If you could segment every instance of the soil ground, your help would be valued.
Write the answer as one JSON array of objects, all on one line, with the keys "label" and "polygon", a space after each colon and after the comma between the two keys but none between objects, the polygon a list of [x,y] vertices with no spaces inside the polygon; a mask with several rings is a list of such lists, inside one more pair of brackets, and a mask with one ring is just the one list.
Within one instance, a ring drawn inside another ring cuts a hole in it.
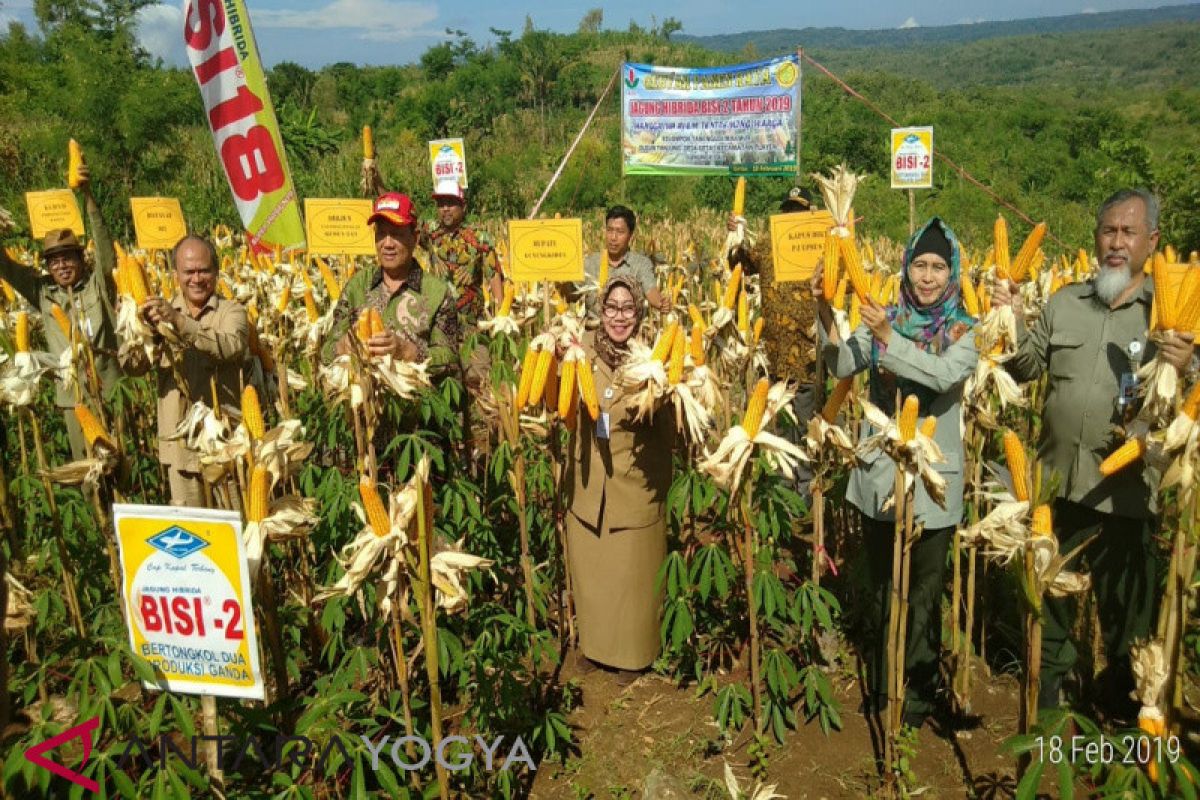
[{"label": "soil ground", "polygon": [[[723,759],[728,761],[745,788],[750,788],[746,735],[730,743],[723,742],[713,716],[713,695],[697,697],[694,687],[681,687],[666,677],[649,673],[627,687],[618,686],[614,675],[601,671],[579,674],[566,667],[562,678],[578,682],[581,700],[568,719],[574,727],[578,752],[564,763],[543,763],[530,792],[533,798],[619,800],[695,797],[728,800],[723,777]],[[931,720],[920,730],[913,768],[923,798],[1011,798],[1015,784],[1015,759],[1000,752],[1001,743],[1016,732],[1019,689],[1015,678],[1004,675],[988,677],[977,663],[971,699],[972,720],[958,723],[955,730]],[[814,721],[788,733],[785,743],[769,750],[768,783],[777,783],[777,791],[791,800],[869,797],[880,787],[874,754],[878,747],[866,718],[857,710],[862,697],[854,678],[844,674],[836,685],[843,726],[826,736]]]}]

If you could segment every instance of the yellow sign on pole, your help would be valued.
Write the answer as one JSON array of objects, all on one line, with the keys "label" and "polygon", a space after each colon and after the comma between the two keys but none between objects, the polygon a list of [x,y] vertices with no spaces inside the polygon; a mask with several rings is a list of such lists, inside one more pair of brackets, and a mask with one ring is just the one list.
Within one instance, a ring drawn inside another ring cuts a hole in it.
[{"label": "yellow sign on pole", "polygon": [[896,128],[891,130],[891,188],[907,189],[932,188],[933,128],[929,126],[921,127]]},{"label": "yellow sign on pole", "polygon": [[114,504],[113,513],[122,572],[122,598],[133,652],[150,663],[158,680],[144,682],[145,688],[187,693],[257,699],[265,698],[256,640],[246,551],[242,536],[240,515],[236,512],[182,507]]},{"label": "yellow sign on pole", "polygon": [[373,230],[367,221],[372,214],[372,201],[368,199],[305,199],[306,236],[309,253],[316,255],[375,255]]},{"label": "yellow sign on pole", "polygon": [[824,239],[826,232],[836,224],[829,211],[813,211],[772,215],[770,219],[770,227],[775,279],[777,283],[809,280],[824,251]]},{"label": "yellow sign on pole", "polygon": [[83,236],[85,231],[79,207],[73,192],[67,188],[25,193],[33,239],[42,239],[49,231],[67,228],[71,229],[77,236]]},{"label": "yellow sign on pole", "polygon": [[579,218],[571,219],[529,220],[513,220],[509,222],[510,261],[511,279],[518,281],[533,281],[546,280],[558,282],[582,281],[584,277],[582,223]]},{"label": "yellow sign on pole", "polygon": [[171,249],[186,235],[187,230],[180,202],[177,198],[157,197],[133,197],[130,201],[138,247],[148,250],[159,249]]},{"label": "yellow sign on pole", "polygon": [[429,152],[434,188],[443,181],[453,178],[457,180],[461,188],[465,190],[468,186],[465,152],[465,146],[462,138],[435,139],[429,142]]}]

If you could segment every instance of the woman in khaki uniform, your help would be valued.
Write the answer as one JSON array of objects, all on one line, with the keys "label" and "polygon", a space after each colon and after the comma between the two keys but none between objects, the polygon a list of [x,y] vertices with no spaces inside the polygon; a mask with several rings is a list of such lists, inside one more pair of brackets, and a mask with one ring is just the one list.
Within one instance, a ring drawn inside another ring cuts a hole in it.
[{"label": "woman in khaki uniform", "polygon": [[633,421],[633,410],[614,386],[614,378],[627,354],[627,343],[637,333],[645,312],[645,299],[637,283],[622,275],[610,279],[600,295],[601,326],[583,340],[591,363],[595,364],[595,383],[601,414],[596,422],[581,414],[568,468],[571,491],[566,526],[582,659],[578,663],[587,671],[594,663],[621,671],[620,682],[630,682],[656,659],[660,645],[659,624],[661,597],[656,578],[666,554],[665,504],[672,477],[674,420],[665,410],[639,423]]}]

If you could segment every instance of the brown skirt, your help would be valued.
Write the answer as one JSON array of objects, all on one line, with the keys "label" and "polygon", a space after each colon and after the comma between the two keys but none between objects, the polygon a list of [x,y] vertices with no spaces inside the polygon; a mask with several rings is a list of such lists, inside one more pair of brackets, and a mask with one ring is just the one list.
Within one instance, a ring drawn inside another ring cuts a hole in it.
[{"label": "brown skirt", "polygon": [[660,619],[662,593],[657,587],[657,576],[666,554],[666,519],[642,528],[611,530],[603,518],[600,531],[588,526],[572,513],[566,515],[568,548],[580,647],[586,657],[598,663],[618,669],[640,670],[652,665],[660,650]]}]

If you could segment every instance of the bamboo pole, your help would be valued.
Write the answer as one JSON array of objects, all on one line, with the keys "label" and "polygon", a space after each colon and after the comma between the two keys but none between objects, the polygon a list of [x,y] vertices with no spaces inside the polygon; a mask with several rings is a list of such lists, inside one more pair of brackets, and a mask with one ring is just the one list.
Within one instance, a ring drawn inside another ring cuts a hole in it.
[{"label": "bamboo pole", "polygon": [[[431,578],[432,502],[431,488],[427,480],[418,477],[420,497],[416,510],[417,516],[420,588],[418,601],[421,617],[429,692],[432,735],[437,747],[442,741],[442,709],[438,662],[439,654],[437,625],[434,602],[434,589]],[[439,758],[435,764],[441,800],[449,800],[448,776]]]},{"label": "bamboo pole", "polygon": [[[753,704],[753,721],[756,734],[761,730],[762,718],[762,707],[760,680],[760,648],[757,610],[754,599],[756,533],[752,520],[750,508],[753,486],[753,477],[748,477],[742,489],[740,508],[743,522],[745,583],[746,598],[749,615],[750,653],[750,674]],[[748,467],[753,471],[753,464]]]},{"label": "bamboo pole", "polygon": [[204,746],[210,774],[219,789],[224,789],[224,777],[220,762],[219,735],[216,699],[213,695],[201,695],[201,701],[202,723],[206,740]]}]

